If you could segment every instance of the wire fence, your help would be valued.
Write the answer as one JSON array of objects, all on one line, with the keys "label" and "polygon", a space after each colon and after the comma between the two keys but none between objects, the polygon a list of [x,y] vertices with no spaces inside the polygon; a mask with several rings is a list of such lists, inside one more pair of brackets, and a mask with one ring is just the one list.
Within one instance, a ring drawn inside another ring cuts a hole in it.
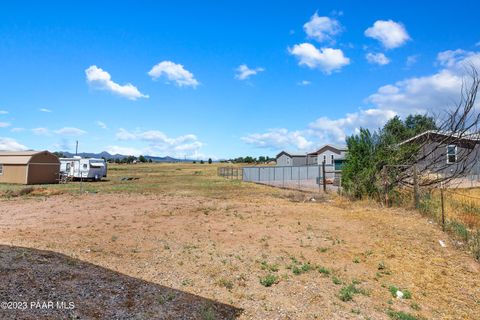
[{"label": "wire fence", "polygon": [[453,235],[458,241],[458,245],[464,245],[474,256],[478,260],[480,260],[480,180],[478,175],[464,175],[451,180],[446,183],[429,186],[422,186],[419,181],[422,177],[414,178],[411,184],[404,185],[393,190],[385,194],[385,202],[387,206],[392,205],[406,207],[414,207],[429,218],[439,224],[443,230]]},{"label": "wire fence", "polygon": [[243,174],[243,169],[238,167],[219,167],[217,170],[217,175],[228,179],[242,180]]}]

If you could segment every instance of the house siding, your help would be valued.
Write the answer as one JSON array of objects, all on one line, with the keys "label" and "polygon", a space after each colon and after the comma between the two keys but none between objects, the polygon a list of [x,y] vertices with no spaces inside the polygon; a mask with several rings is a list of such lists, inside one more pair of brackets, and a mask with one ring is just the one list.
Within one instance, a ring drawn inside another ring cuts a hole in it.
[{"label": "house siding", "polygon": [[476,145],[473,150],[468,148],[457,145],[457,157],[463,160],[458,162],[449,164],[447,162],[447,146],[450,144],[444,144],[436,142],[430,142],[422,147],[419,153],[418,160],[417,165],[420,170],[427,168],[432,172],[441,174],[447,176],[460,172],[465,165],[466,167],[466,174],[476,175],[480,174],[480,144]]}]

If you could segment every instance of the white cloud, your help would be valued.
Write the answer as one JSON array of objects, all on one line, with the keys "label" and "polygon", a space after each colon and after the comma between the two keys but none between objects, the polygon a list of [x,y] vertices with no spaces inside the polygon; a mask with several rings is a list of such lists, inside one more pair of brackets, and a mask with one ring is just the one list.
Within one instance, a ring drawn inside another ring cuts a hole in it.
[{"label": "white cloud", "polygon": [[8,114],[9,112],[5,110],[0,110],[0,115]]},{"label": "white cloud", "polygon": [[372,64],[385,65],[389,64],[390,62],[389,58],[384,55],[386,54],[380,53],[367,53],[366,56],[367,61]]},{"label": "white cloud", "polygon": [[0,137],[0,150],[9,151],[21,151],[29,149],[25,146],[19,143],[15,140],[11,138],[5,137]]},{"label": "white cloud", "polygon": [[9,131],[16,133],[22,132],[26,130],[24,128],[16,127],[14,128],[13,128]]},{"label": "white cloud", "polygon": [[289,53],[297,57],[299,61],[299,65],[304,65],[312,69],[317,68],[321,70],[326,74],[330,74],[334,71],[339,70],[350,63],[350,59],[344,56],[343,51],[339,49],[328,48],[324,48],[318,49],[314,46],[308,43],[302,43],[293,46],[295,47],[289,49]]},{"label": "white cloud", "polygon": [[130,140],[130,141],[137,140],[146,143],[148,146],[141,150],[141,154],[156,155],[168,155],[176,157],[183,157],[185,156],[190,157],[199,155],[199,150],[205,145],[197,137],[196,135],[190,134],[174,137],[170,137],[158,130],[136,131],[132,132],[122,128],[117,131],[116,138],[119,140],[125,141]]},{"label": "white cloud", "polygon": [[10,123],[6,122],[0,122],[0,128],[3,128],[11,126],[10,125]]},{"label": "white cloud", "polygon": [[298,85],[305,86],[307,86],[311,84],[311,81],[307,80],[303,80],[299,82],[298,81]]},{"label": "white cloud", "polygon": [[259,67],[254,69],[250,69],[246,64],[243,64],[236,68],[236,71],[235,78],[241,80],[245,80],[249,78],[250,76],[255,75],[260,72],[262,72],[266,69]]},{"label": "white cloud", "polygon": [[45,108],[40,108],[39,110],[40,112],[51,113],[52,111],[52,110]]},{"label": "white cloud", "polygon": [[30,130],[36,135],[48,135],[49,133],[49,132],[48,128],[40,127],[36,128]]},{"label": "white cloud", "polygon": [[184,86],[190,86],[195,88],[199,83],[191,72],[185,69],[183,65],[179,64],[169,61],[163,61],[152,67],[153,68],[147,73],[155,80],[163,76],[164,76],[170,81],[175,82],[177,86],[181,87]]},{"label": "white cloud", "polygon": [[87,132],[78,128],[72,127],[64,127],[55,131],[56,134],[65,135],[72,135],[76,136],[85,134]]},{"label": "white cloud", "polygon": [[103,129],[107,129],[107,126],[104,122],[100,121],[96,121],[96,123],[99,127]]},{"label": "white cloud", "polygon": [[132,140],[136,139],[136,135],[122,128],[120,128],[116,134],[116,138],[119,140]]},{"label": "white cloud", "polygon": [[372,103],[376,108],[394,110],[397,114],[404,115],[411,113],[437,112],[450,107],[458,100],[466,71],[470,65],[475,65],[480,68],[480,52],[461,52],[456,50],[454,51],[445,51],[438,54],[438,63],[445,68],[431,75],[419,77],[408,78],[380,88],[373,94],[368,97],[367,102]]},{"label": "white cloud", "polygon": [[329,41],[333,41],[333,37],[341,32],[342,28],[339,22],[335,19],[324,16],[320,17],[316,12],[308,22],[304,24],[303,28],[308,37],[314,39],[319,42]]},{"label": "white cloud", "polygon": [[312,145],[312,142],[305,137],[303,132],[299,131],[290,131],[284,128],[278,129],[270,129],[263,133],[258,133],[250,134],[246,136],[241,138],[245,142],[254,146],[262,148],[276,149],[299,150],[307,151]]},{"label": "white cloud", "polygon": [[441,52],[437,57],[438,65],[443,67],[434,74],[418,77],[413,77],[382,86],[365,100],[369,107],[347,114],[343,117],[337,118],[320,117],[311,123],[304,129],[292,131],[285,129],[269,130],[265,133],[253,134],[246,136],[242,140],[253,145],[277,150],[292,148],[299,150],[311,149],[313,148],[301,148],[302,144],[292,142],[288,138],[294,133],[309,142],[315,147],[328,143],[344,144],[346,136],[356,133],[362,128],[376,129],[380,127],[389,119],[396,115],[404,117],[413,113],[426,113],[430,112],[440,113],[453,105],[459,98],[465,73],[471,65],[475,66],[480,69],[480,52],[470,52],[454,50]]},{"label": "white cloud", "polygon": [[406,62],[406,67],[409,68],[414,65],[418,61],[419,55],[411,55],[407,57]]},{"label": "white cloud", "polygon": [[450,68],[454,68],[460,64],[463,64],[463,67],[468,64],[471,64],[479,66],[480,64],[480,53],[476,52],[468,51],[460,49],[454,50],[448,50],[438,53],[437,60],[440,65],[444,67]]},{"label": "white cloud", "polygon": [[395,22],[391,20],[386,21],[382,20],[377,20],[373,26],[365,30],[364,34],[368,37],[375,39],[381,42],[384,47],[388,49],[391,49],[399,47],[406,43],[410,38],[410,37],[405,28],[402,24]]},{"label": "white cloud", "polygon": [[118,84],[111,80],[110,74],[102,69],[94,65],[93,65],[85,70],[87,81],[92,87],[98,89],[102,90],[106,90],[123,97],[127,98],[131,100],[135,100],[139,98],[147,98],[150,96],[142,94],[134,85],[129,83],[122,85]]},{"label": "white cloud", "polygon": [[115,146],[108,146],[106,149],[107,152],[113,155],[116,154],[127,155],[138,156],[145,153],[142,152],[142,150],[135,148],[121,146],[117,146],[113,145]]}]

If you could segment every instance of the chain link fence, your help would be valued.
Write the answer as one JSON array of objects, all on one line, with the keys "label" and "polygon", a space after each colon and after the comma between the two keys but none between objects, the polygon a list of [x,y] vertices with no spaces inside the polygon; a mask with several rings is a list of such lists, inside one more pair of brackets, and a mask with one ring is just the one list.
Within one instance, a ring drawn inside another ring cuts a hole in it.
[{"label": "chain link fence", "polygon": [[341,172],[335,169],[333,165],[318,166],[317,164],[310,166],[255,166],[243,168],[243,181],[264,184],[278,187],[301,190],[308,191],[337,191],[341,183]]}]

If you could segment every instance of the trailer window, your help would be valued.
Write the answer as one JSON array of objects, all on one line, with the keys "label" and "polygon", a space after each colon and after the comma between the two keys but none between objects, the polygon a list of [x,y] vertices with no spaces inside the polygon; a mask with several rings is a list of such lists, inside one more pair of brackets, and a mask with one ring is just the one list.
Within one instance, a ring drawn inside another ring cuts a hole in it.
[{"label": "trailer window", "polygon": [[0,164],[0,175],[3,175],[3,164]]},{"label": "trailer window", "polygon": [[455,145],[448,145],[447,148],[447,162],[448,164],[457,162],[457,146]]},{"label": "trailer window", "polygon": [[83,164],[83,169],[87,169],[88,167],[88,165],[87,164]]}]

